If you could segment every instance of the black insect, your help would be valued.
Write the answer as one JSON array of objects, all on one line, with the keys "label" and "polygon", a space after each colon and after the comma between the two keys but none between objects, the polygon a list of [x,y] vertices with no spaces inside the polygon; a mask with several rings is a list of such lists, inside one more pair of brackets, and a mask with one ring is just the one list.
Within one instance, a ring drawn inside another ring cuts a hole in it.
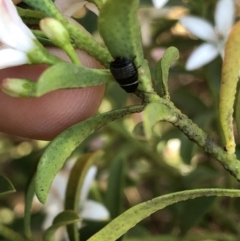
[{"label": "black insect", "polygon": [[138,86],[138,73],[137,69],[135,65],[132,61],[125,57],[116,57],[115,60],[110,63],[110,70],[114,78],[124,90],[128,93],[134,93]]}]

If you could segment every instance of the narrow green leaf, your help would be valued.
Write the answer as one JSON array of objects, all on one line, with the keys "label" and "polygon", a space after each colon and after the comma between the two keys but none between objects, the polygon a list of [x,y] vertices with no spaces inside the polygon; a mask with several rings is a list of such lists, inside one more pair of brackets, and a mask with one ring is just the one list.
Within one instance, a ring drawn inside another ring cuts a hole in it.
[{"label": "narrow green leaf", "polygon": [[47,16],[42,13],[42,12],[30,9],[26,9],[18,7],[17,8],[18,13],[21,17],[32,18],[41,19],[45,17]]},{"label": "narrow green leaf", "polygon": [[84,223],[85,225],[79,230],[81,237],[81,241],[86,241],[88,239],[103,228],[110,222],[108,221],[101,221],[85,220]]},{"label": "narrow green leaf", "polygon": [[35,193],[34,189],[35,179],[35,174],[30,181],[26,192],[25,200],[24,217],[24,232],[25,234],[29,239],[32,238],[31,225],[31,211],[33,198]]},{"label": "narrow green leaf", "polygon": [[143,122],[139,122],[138,124],[134,126],[134,128],[132,132],[132,136],[133,135],[135,139],[146,141],[146,138],[144,129]]},{"label": "narrow green leaf", "polygon": [[43,241],[54,241],[54,235],[58,228],[62,226],[64,226],[75,223],[80,221],[80,219],[77,213],[73,211],[69,210],[65,210],[56,216],[51,227],[50,227],[44,232],[43,237]]},{"label": "narrow green leaf", "polygon": [[168,107],[159,102],[153,102],[149,104],[148,104],[144,110],[143,115],[143,124],[145,132],[146,138],[150,139],[152,134],[152,129],[155,124],[159,121],[163,120],[168,117],[169,117],[170,111]]},{"label": "narrow green leaf", "polygon": [[2,175],[0,175],[0,197],[14,192],[16,191],[13,185],[10,180],[6,177]]},{"label": "narrow green leaf", "polygon": [[126,164],[124,160],[121,156],[117,156],[115,160],[114,159],[112,163],[109,170],[108,185],[107,189],[105,202],[106,206],[110,213],[112,219],[115,218],[122,213],[123,209],[123,192],[125,176],[126,171],[125,173]]},{"label": "narrow green leaf", "polygon": [[[101,154],[101,152],[98,152],[94,153],[90,153],[86,154],[77,160],[71,171],[71,173],[68,181],[66,194],[65,197],[65,210],[73,210],[76,212],[80,211],[79,210],[80,199],[80,192],[87,172],[94,162],[97,157]],[[67,226],[68,235],[70,239],[68,240],[75,241],[79,240],[78,235],[79,235],[77,226],[74,224]]]},{"label": "narrow green leaf", "polygon": [[59,135],[51,142],[46,150],[42,156],[38,165],[36,177],[35,189],[37,197],[39,198],[40,202],[45,203],[49,189],[54,178],[58,172],[64,164],[65,160],[69,157],[76,147],[80,145],[82,141],[96,130],[110,122],[123,117],[128,114],[139,112],[143,111],[143,106],[140,105],[136,106],[132,106],[108,112],[103,114],[97,115],[73,126],[64,131]]},{"label": "narrow green leaf", "polygon": [[106,0],[105,4],[101,8],[100,14],[98,20],[99,27],[99,31],[109,51],[113,57],[118,57],[123,56],[128,58],[132,60],[136,55],[136,62],[137,66],[141,66],[143,59],[143,55],[141,39],[141,33],[139,24],[137,16],[137,11],[139,3],[139,0],[113,0]]},{"label": "narrow green leaf", "polygon": [[225,46],[224,58],[223,62],[221,84],[219,98],[219,113],[221,126],[224,134],[225,139],[226,147],[228,154],[234,154],[236,145],[235,140],[234,134],[233,117],[234,110],[235,96],[237,92],[237,87],[239,80],[239,72],[240,60],[239,56],[240,54],[240,48],[236,47],[240,45],[240,37],[239,39],[240,31],[240,22],[238,21],[233,27],[231,31]]},{"label": "narrow green leaf", "polygon": [[106,84],[112,80],[112,76],[108,70],[98,69],[93,69],[69,63],[61,63],[53,66],[47,69],[40,77],[36,85],[36,96],[40,96],[48,92],[59,89],[70,88],[80,88],[99,85]]},{"label": "narrow green leaf", "polygon": [[40,43],[46,46],[57,46],[53,43],[52,42],[52,41],[46,37],[46,35],[40,30],[32,30],[32,32],[36,38],[37,38]]},{"label": "narrow green leaf", "polygon": [[[239,241],[239,238],[235,235],[237,234],[232,234],[224,232],[208,232],[198,233],[196,236],[196,232],[192,232],[194,233],[190,233],[184,237],[181,241],[205,241],[209,240],[220,241]],[[146,235],[139,237],[127,237],[123,240],[126,241],[138,241],[142,240],[147,241],[180,241],[179,235],[176,235],[171,234],[167,235],[163,235],[145,236]]]},{"label": "narrow green leaf", "polygon": [[24,237],[18,233],[11,229],[0,223],[0,236],[4,237],[6,240],[11,241],[30,241],[30,239],[29,239],[25,237]]},{"label": "narrow green leaf", "polygon": [[193,157],[194,153],[194,148],[196,148],[195,144],[188,139],[182,132],[179,137],[181,138],[179,138],[181,142],[180,151],[180,155],[182,159],[183,162],[188,165],[191,165],[191,161]]},{"label": "narrow green leaf", "polygon": [[184,236],[205,214],[207,212],[214,202],[216,198],[217,197],[202,197],[200,198],[191,200],[187,200],[183,205],[183,212],[184,220],[180,220],[179,227],[180,225],[181,235],[182,236]]},{"label": "narrow green leaf", "polygon": [[47,16],[45,15],[41,12],[34,10],[29,9],[25,9],[18,7],[17,8],[18,14],[20,15],[24,22],[24,23],[29,24],[39,24],[39,21],[43,18]]},{"label": "narrow green leaf", "polygon": [[97,241],[101,240],[108,241],[114,241],[120,237],[133,227],[139,222],[153,213],[166,207],[174,203],[191,199],[204,196],[221,196],[236,197],[240,197],[240,191],[231,189],[197,189],[193,190],[188,190],[169,194],[158,197],[143,203],[137,205],[131,208],[116,218],[104,228],[87,240],[90,241]]},{"label": "narrow green leaf", "polygon": [[179,58],[179,52],[177,48],[173,47],[169,47],[165,52],[163,56],[158,62],[156,66],[155,73],[156,86],[156,90],[159,96],[164,97],[162,98],[170,99],[169,93],[168,90],[168,81],[169,69],[172,63]]},{"label": "narrow green leaf", "polygon": [[[137,236],[139,237],[127,237],[123,240],[126,241],[140,241],[140,239],[146,241],[178,241],[180,240],[173,235],[169,234],[170,235],[153,235],[155,236],[149,235],[150,236],[146,235],[142,235],[141,237]],[[186,241],[185,239],[184,241]]]},{"label": "narrow green leaf", "polygon": [[238,82],[237,94],[236,95],[235,110],[235,114],[236,122],[237,126],[238,136],[240,136],[240,87],[239,89],[240,85]]}]

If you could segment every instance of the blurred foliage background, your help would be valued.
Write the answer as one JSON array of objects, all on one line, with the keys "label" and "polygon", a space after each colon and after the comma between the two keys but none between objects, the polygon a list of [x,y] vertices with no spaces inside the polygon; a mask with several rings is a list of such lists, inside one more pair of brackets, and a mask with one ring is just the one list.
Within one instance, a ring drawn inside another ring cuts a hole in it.
[{"label": "blurred foliage background", "polygon": [[[93,134],[82,143],[73,154],[74,158],[85,153],[100,150],[104,150],[104,155],[96,161],[98,171],[96,179],[90,193],[90,197],[105,205],[113,218],[129,208],[139,203],[164,194],[183,190],[208,187],[239,188],[239,183],[214,160],[189,140],[177,129],[166,123],[161,123],[154,127],[154,136],[150,142],[146,141],[141,133],[141,126],[137,125],[141,120],[141,114],[136,114],[110,124]],[[178,108],[208,133],[219,144],[223,143],[218,117],[218,96],[221,76],[221,67],[222,61],[220,57],[200,69],[190,72],[185,70],[185,62],[192,50],[202,42],[195,38],[183,29],[178,22],[179,17],[189,14],[201,17],[213,22],[213,14],[217,0],[170,0],[163,9],[155,9],[150,0],[142,0],[139,9],[139,18],[142,28],[143,45],[145,56],[148,59],[152,72],[156,63],[160,58],[166,47],[175,46],[180,50],[180,60],[176,62],[170,71],[169,88],[172,100]],[[132,229],[122,239],[128,241],[143,240],[147,241],[160,240],[166,241],[179,240],[206,240],[227,241],[240,240],[240,219],[239,215],[240,207],[238,199],[208,197],[196,199],[178,203],[155,213]],[[48,143],[43,141],[25,139],[20,137],[0,133],[0,173],[8,177],[14,185],[16,192],[0,198],[0,221],[17,231],[22,232],[23,226],[24,196],[28,181],[33,174],[38,160]],[[116,83],[107,86],[105,97],[98,112],[104,112],[127,105],[140,102],[137,98],[124,92]],[[41,240],[42,225],[46,215],[44,207],[35,200],[32,209],[32,228],[37,239]],[[82,9],[75,17],[88,31],[101,41],[97,29],[97,18],[92,12]],[[85,240],[106,224],[109,221],[86,221],[86,225],[80,230],[81,240]],[[239,1],[236,1],[237,8],[237,19],[240,15],[239,8]],[[237,152],[240,157],[240,150],[238,145]],[[56,198],[55,202],[60,201]]]}]

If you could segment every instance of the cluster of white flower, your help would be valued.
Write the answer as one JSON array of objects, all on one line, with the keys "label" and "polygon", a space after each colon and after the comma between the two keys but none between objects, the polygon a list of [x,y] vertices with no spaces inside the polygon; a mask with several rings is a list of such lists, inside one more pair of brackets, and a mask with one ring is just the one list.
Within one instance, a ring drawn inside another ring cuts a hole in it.
[{"label": "cluster of white flower", "polygon": [[[67,186],[67,181],[69,177],[71,169],[75,161],[76,160],[69,161],[65,166],[56,176],[52,184],[44,210],[46,215],[43,225],[43,229],[47,229],[52,224],[53,220],[64,208],[65,194]],[[82,219],[95,220],[107,220],[111,217],[109,213],[105,206],[100,203],[93,200],[88,199],[89,192],[92,184],[95,178],[97,171],[97,166],[91,166],[86,175],[82,187],[80,194],[79,201],[79,214]],[[63,235],[65,233],[63,229],[60,229],[55,236],[56,240],[62,240]]]},{"label": "cluster of white flower", "polygon": [[[224,53],[224,47],[230,31],[234,23],[235,11],[235,7],[234,0],[218,0],[215,10],[214,17],[215,23],[215,27],[209,22],[204,19],[194,16],[186,16],[182,17],[179,21],[183,26],[187,30],[194,36],[200,39],[206,41],[195,49],[188,59],[186,65],[186,70],[193,70],[201,67],[207,64],[216,58],[220,54],[223,59]],[[164,6],[169,0],[152,0],[153,4],[156,8],[160,8]]]}]

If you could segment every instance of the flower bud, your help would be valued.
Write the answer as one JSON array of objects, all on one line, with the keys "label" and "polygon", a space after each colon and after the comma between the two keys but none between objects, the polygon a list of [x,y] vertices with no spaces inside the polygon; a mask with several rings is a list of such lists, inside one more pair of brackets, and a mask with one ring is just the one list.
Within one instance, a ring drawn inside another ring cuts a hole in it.
[{"label": "flower bud", "polygon": [[2,91],[11,96],[16,97],[30,97],[35,96],[36,88],[36,83],[33,82],[29,80],[25,79],[9,78],[7,78],[3,80],[0,86],[0,87],[2,90]]},{"label": "flower bud", "polygon": [[67,46],[71,42],[69,34],[66,28],[57,20],[53,18],[45,18],[40,21],[40,27],[41,29],[50,40],[56,45],[64,49],[66,44]]}]

